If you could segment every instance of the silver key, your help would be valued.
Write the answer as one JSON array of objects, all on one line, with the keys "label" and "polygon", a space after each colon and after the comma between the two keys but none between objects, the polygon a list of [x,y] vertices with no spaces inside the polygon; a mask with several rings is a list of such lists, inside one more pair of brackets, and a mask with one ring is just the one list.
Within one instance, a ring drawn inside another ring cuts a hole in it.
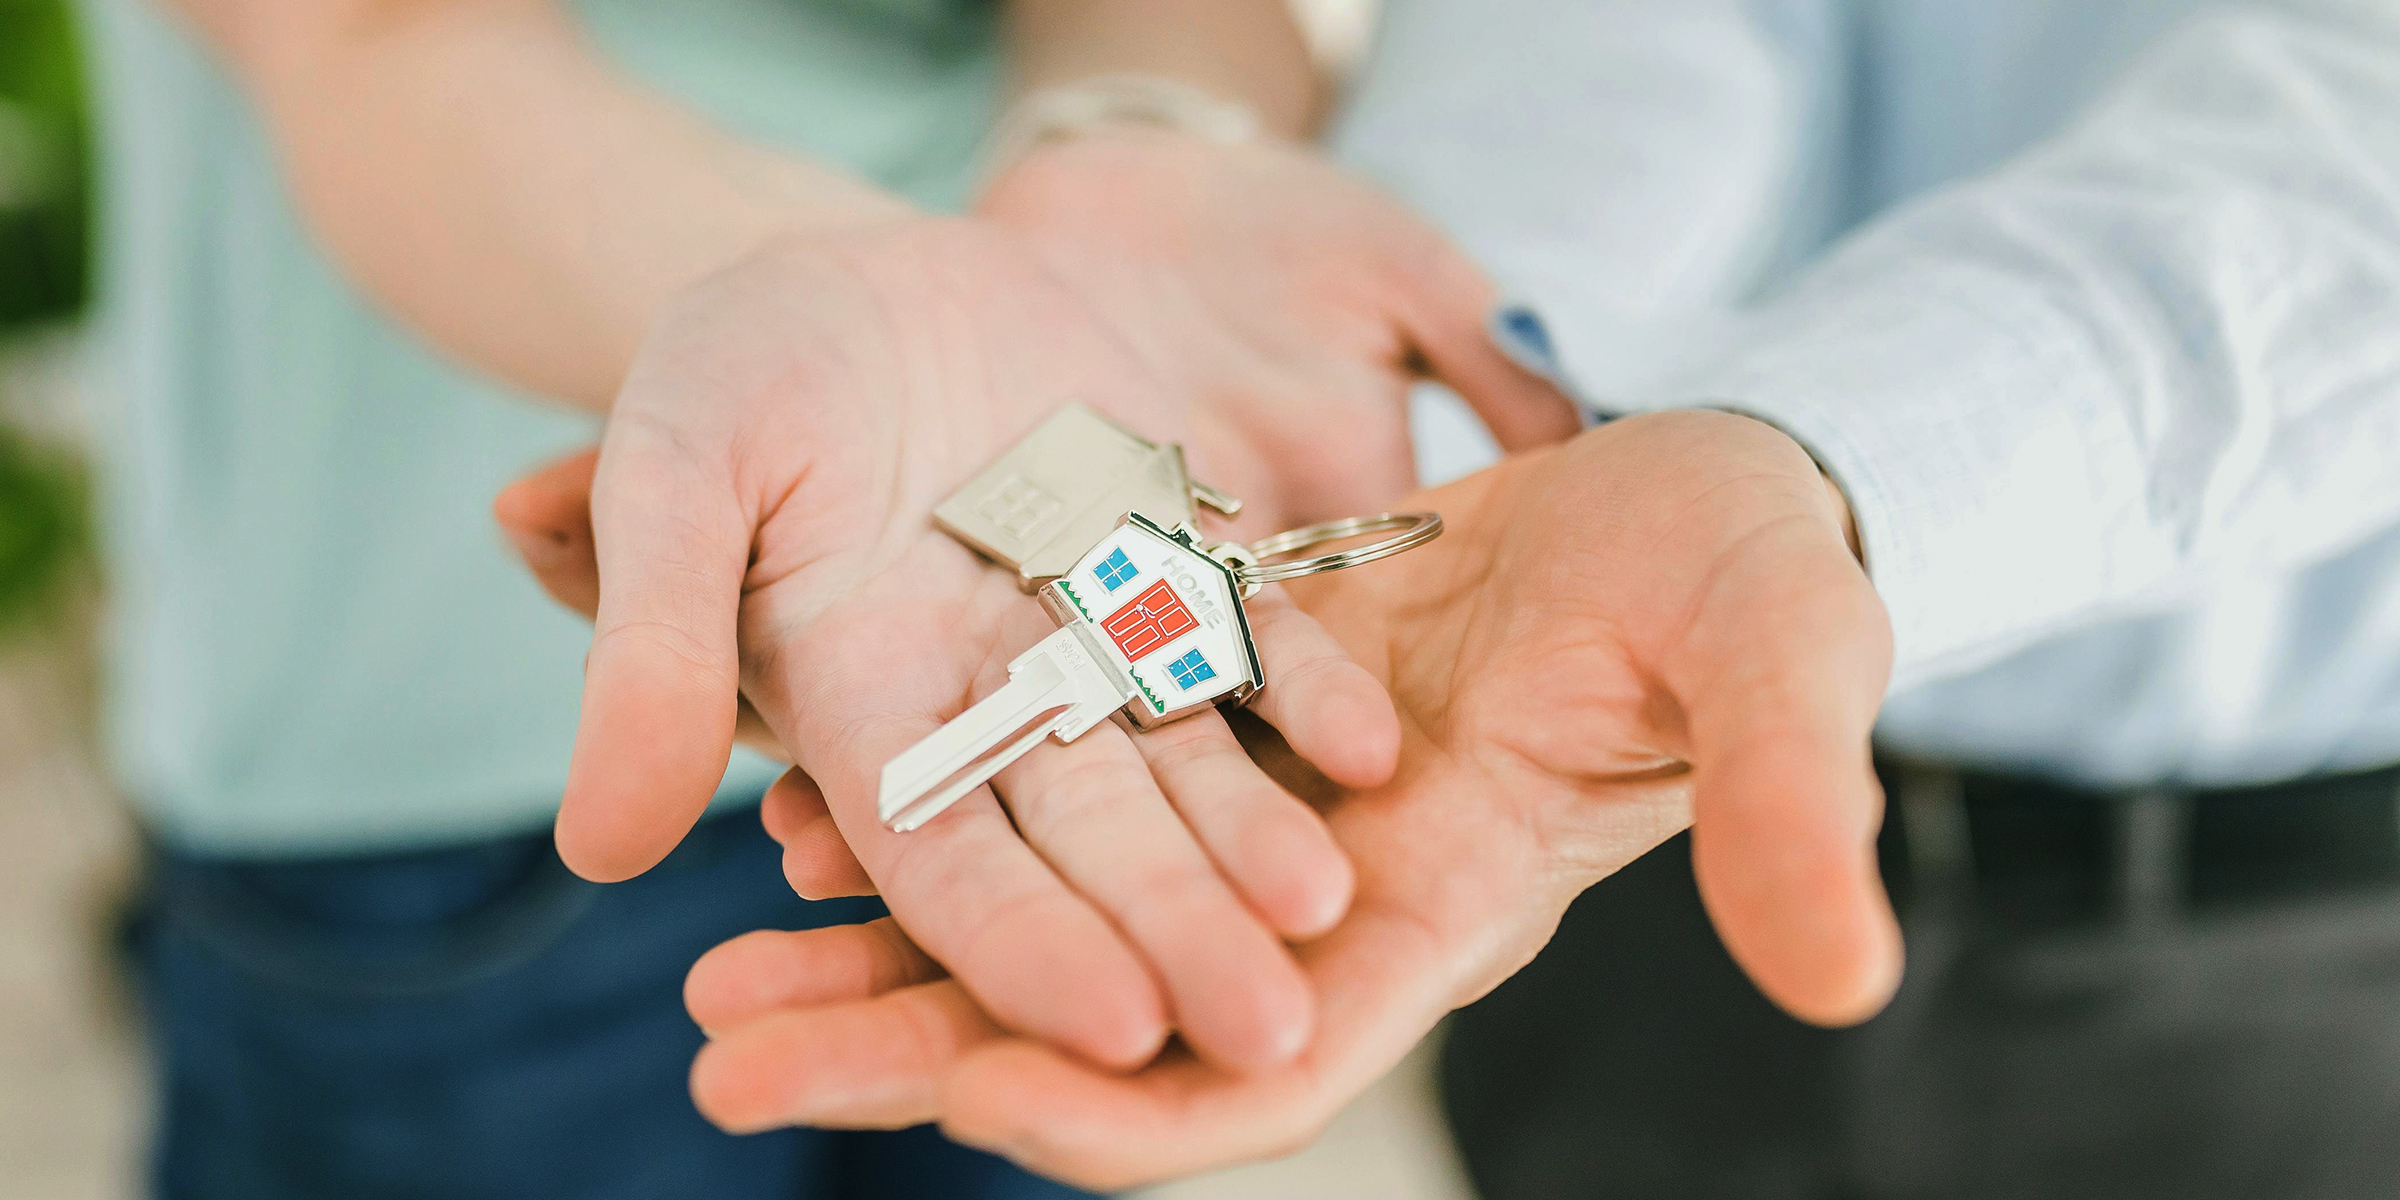
[{"label": "silver key", "polygon": [[1087,626],[1078,621],[1056,631],[1009,664],[1009,682],[886,764],[881,777],[878,817],[896,833],[914,829],[984,783],[1050,735],[1070,743],[1136,697],[1131,679],[1104,665]]},{"label": "silver key", "polygon": [[941,529],[1017,573],[1020,587],[1030,592],[1047,580],[1068,574],[1087,549],[1114,530],[1126,512],[1142,512],[1169,526],[1194,524],[1196,501],[1230,518],[1239,511],[1240,502],[1189,477],[1180,445],[1158,445],[1129,432],[1088,407],[1073,403],[1061,409],[944,501],[933,514]]},{"label": "silver key", "polygon": [[1131,513],[1059,577],[1044,585],[1038,595],[1062,628],[1010,663],[1010,682],[886,764],[879,785],[879,819],[896,833],[914,829],[981,785],[1050,736],[1069,743],[1120,710],[1142,730],[1225,703],[1243,704],[1266,683],[1242,605],[1244,586],[1233,565],[1201,545],[1189,526],[1164,527],[1139,513]]}]

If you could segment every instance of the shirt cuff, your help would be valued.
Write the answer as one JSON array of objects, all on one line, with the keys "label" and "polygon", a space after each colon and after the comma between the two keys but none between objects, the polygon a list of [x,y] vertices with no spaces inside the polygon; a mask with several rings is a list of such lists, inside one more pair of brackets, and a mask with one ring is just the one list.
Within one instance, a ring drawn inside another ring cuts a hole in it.
[{"label": "shirt cuff", "polygon": [[1844,491],[1857,522],[1869,574],[1891,615],[1895,640],[1894,690],[1970,670],[2075,622],[2108,595],[2126,564],[2106,531],[2143,509],[2133,436],[2098,389],[2106,379],[2086,338],[2037,298],[1935,269],[1908,285],[1796,295],[1716,329],[1675,355],[1680,364],[1609,390],[1591,388],[1582,364],[1623,336],[1604,331],[1599,339],[1526,306],[1514,306],[1495,317],[1494,336],[1531,368],[1540,365],[1600,418],[1670,408],[1711,408],[1741,413],[1774,425],[1801,444]]}]

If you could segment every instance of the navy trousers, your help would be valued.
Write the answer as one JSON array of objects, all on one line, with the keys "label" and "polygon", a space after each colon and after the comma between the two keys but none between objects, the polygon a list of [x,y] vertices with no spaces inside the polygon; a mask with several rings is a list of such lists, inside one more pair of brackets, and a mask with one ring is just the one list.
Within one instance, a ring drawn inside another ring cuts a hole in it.
[{"label": "navy trousers", "polygon": [[149,901],[134,938],[150,997],[163,1087],[154,1184],[161,1200],[810,1200],[825,1198],[1036,1200],[1084,1196],[921,1128],[888,1134],[799,1130],[733,1138],[706,1124],[689,1102],[685,1076],[702,1039],[681,1008],[681,979],[706,948],[752,928],[809,928],[880,916],[874,901],[802,902],[782,882],[778,849],[748,810],[708,819],[662,866],[630,882],[600,888],[571,876],[543,834],[436,851],[328,860],[228,861],[157,851]]}]

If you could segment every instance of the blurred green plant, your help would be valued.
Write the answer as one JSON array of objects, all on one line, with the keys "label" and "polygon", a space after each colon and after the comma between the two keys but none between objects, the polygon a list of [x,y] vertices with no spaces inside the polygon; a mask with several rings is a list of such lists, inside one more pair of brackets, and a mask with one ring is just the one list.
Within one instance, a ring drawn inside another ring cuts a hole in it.
[{"label": "blurred green plant", "polygon": [[59,615],[58,606],[73,593],[64,585],[71,579],[86,547],[88,495],[86,476],[77,458],[62,451],[42,447],[15,433],[0,428],[0,637],[48,623]]},{"label": "blurred green plant", "polygon": [[[82,310],[89,284],[90,165],[85,96],[72,19],[64,0],[0,0],[0,339],[21,326],[71,317]],[[88,541],[88,495],[84,471],[73,456],[0,427],[0,635],[54,616]]]},{"label": "blurred green plant", "polygon": [[80,309],[88,288],[89,159],[85,94],[73,22],[64,0],[0,0],[0,326],[69,315]]}]

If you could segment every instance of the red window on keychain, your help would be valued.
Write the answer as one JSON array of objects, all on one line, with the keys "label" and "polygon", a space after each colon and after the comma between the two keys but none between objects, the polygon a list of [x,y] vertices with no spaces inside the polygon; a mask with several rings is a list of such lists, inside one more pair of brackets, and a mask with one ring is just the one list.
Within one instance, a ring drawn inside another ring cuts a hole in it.
[{"label": "red window on keychain", "polygon": [[1105,620],[1102,626],[1129,661],[1135,661],[1199,626],[1182,600],[1165,581],[1161,579]]}]

